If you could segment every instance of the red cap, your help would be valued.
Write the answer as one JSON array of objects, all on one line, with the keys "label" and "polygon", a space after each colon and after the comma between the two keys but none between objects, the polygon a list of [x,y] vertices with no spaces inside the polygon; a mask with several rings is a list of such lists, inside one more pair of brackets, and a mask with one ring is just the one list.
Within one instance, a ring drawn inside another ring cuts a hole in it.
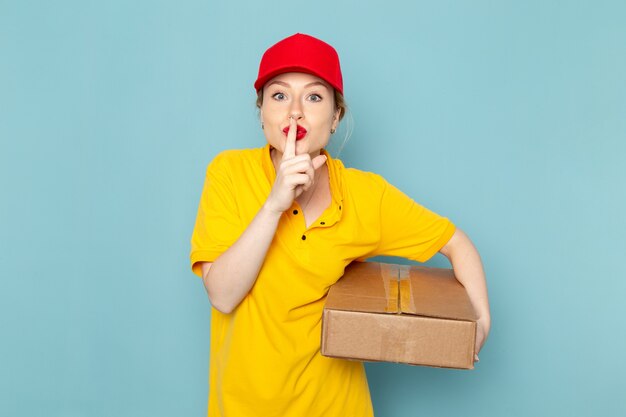
[{"label": "red cap", "polygon": [[267,81],[280,74],[288,72],[303,72],[311,74],[323,79],[343,95],[343,84],[339,58],[335,49],[330,45],[314,37],[304,34],[297,33],[280,41],[268,49],[261,58],[258,77],[254,84],[257,93]]}]

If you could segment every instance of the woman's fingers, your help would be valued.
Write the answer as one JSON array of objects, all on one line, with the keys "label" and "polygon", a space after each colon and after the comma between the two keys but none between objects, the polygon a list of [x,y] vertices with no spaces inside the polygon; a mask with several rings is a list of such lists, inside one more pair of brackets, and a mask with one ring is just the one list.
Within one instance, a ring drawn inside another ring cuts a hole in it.
[{"label": "woman's fingers", "polygon": [[[284,161],[281,164],[281,168],[280,168],[282,175],[287,176],[295,174],[305,174],[309,176],[312,184],[315,176],[315,165],[308,154],[304,155],[300,155],[290,160]],[[316,163],[320,166],[324,163],[326,157],[324,155],[320,160],[318,155]],[[308,184],[306,187],[308,188]]]},{"label": "woman's fingers", "polygon": [[290,123],[290,127],[287,136],[285,147],[283,154],[282,161],[288,160],[293,158],[296,156],[295,151],[296,147],[296,143],[297,123],[295,119],[290,117],[289,119]]},{"label": "woman's fingers", "polygon": [[289,159],[285,159],[281,160],[280,166],[279,169],[281,169],[281,167],[287,167],[303,162],[309,162],[310,164],[311,159],[309,154],[305,153],[304,154],[298,155],[294,157]]},{"label": "woman's fingers", "polygon": [[484,323],[479,320],[477,322],[477,326],[475,346],[475,350],[474,361],[478,363],[479,359],[478,354],[482,348],[485,342],[486,338],[486,332],[483,324]]},{"label": "woman's fingers", "polygon": [[321,154],[312,159],[312,163],[314,170],[317,170],[319,168],[326,162],[327,158],[325,155]]},{"label": "woman's fingers", "polygon": [[281,166],[282,174],[287,175],[294,173],[303,173],[310,169],[313,169],[313,166],[310,160],[306,161],[298,161],[294,162],[288,161]]},{"label": "woman's fingers", "polygon": [[290,118],[290,128],[287,135],[286,144],[277,174],[275,185],[270,196],[273,206],[277,207],[282,211],[287,210],[295,198],[312,187],[315,180],[315,171],[325,163],[327,159],[325,155],[319,155],[312,159],[308,153],[300,155],[295,155],[297,125],[296,121]]},{"label": "woman's fingers", "polygon": [[291,175],[285,179],[285,183],[291,187],[294,191],[299,187],[306,189],[312,184],[312,179],[309,175],[305,174],[295,174]]}]

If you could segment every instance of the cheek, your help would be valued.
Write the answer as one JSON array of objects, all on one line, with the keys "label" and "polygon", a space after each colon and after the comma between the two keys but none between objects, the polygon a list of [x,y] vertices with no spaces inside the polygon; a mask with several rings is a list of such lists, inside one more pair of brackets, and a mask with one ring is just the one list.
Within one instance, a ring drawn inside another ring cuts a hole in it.
[{"label": "cheek", "polygon": [[322,125],[330,125],[334,122],[335,116],[335,112],[331,109],[326,108],[322,109],[317,109],[310,117],[314,117],[317,122],[316,124]]},{"label": "cheek", "polygon": [[270,103],[266,104],[264,103],[260,110],[261,119],[268,123],[279,123],[284,117],[284,109],[281,109],[279,106],[273,105]]}]

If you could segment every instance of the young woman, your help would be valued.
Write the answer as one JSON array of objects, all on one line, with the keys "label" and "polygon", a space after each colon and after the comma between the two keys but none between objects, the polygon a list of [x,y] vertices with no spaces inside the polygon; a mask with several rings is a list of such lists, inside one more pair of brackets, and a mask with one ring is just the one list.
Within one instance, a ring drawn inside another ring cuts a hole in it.
[{"label": "young woman", "polygon": [[288,417],[341,416],[362,417],[374,415],[362,362],[320,356],[321,317],[327,291],[342,275],[345,267],[352,261],[379,255],[399,256],[423,262],[439,251],[450,259],[458,280],[465,286],[479,317],[476,353],[482,346],[490,329],[490,316],[485,279],[479,255],[468,237],[448,220],[417,204],[378,175],[344,167],[340,160],[331,158],[324,148],[344,115],[343,85],[339,59],[334,48],[319,39],[303,34],[295,34],[270,47],[263,56],[255,86],[262,127],[267,144],[257,149],[227,151],[220,154],[209,165],[192,238],[191,263],[193,272],[202,277],[212,305],[209,410],[209,417],[270,416]]}]

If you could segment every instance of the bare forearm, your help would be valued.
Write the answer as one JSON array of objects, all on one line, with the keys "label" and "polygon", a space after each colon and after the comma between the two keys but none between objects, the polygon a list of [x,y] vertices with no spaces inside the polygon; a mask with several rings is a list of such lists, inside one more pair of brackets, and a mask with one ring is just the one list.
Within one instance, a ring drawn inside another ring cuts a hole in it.
[{"label": "bare forearm", "polygon": [[212,305],[217,309],[225,313],[230,313],[248,293],[254,284],[265,258],[276,231],[277,226],[282,213],[270,210],[264,205],[236,242],[218,258],[213,263],[204,277],[204,282]]},{"label": "bare forearm", "polygon": [[487,290],[485,275],[479,253],[467,235],[461,230],[457,228],[450,241],[439,251],[449,259],[453,267],[456,278],[465,288],[467,292],[478,317],[477,323],[474,356],[474,361],[479,361],[478,355],[488,336],[491,325],[491,318]]},{"label": "bare forearm", "polygon": [[491,319],[485,275],[479,253],[471,241],[463,231],[457,228],[457,231],[451,240],[450,246],[447,250],[442,252],[450,261],[453,267],[456,278],[465,288],[469,296],[473,306],[480,320],[489,328]]}]

